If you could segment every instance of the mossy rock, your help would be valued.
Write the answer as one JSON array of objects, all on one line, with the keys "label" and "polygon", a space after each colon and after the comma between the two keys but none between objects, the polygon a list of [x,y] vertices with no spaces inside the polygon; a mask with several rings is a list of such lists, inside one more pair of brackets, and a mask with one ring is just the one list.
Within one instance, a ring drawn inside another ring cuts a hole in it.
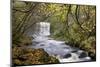
[{"label": "mossy rock", "polygon": [[41,48],[39,49],[25,48],[24,48],[17,47],[13,48],[13,64],[16,65],[26,65],[39,64],[46,64],[59,63],[59,60],[54,57],[50,56],[49,55],[46,51],[45,53],[45,50]]}]

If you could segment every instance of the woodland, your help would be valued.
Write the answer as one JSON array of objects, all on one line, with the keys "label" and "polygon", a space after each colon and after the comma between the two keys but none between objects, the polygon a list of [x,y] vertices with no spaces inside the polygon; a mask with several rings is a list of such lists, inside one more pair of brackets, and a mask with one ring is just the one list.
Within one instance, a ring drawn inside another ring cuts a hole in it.
[{"label": "woodland", "polygon": [[26,48],[26,46],[28,46],[32,44],[32,39],[34,39],[34,38],[30,36],[34,33],[35,24],[42,21],[45,22],[50,22],[51,25],[50,30],[51,35],[49,36],[57,40],[62,40],[66,42],[66,44],[69,44],[70,46],[79,48],[87,52],[87,53],[92,59],[94,62],[96,59],[96,6],[92,5],[82,5],[68,4],[52,3],[48,3],[30,2],[26,2],[18,1],[14,0],[11,5],[12,17],[12,60],[13,65],[21,65],[38,64],[46,64],[59,63],[59,60],[54,57],[50,56],[42,49],[36,49]]}]

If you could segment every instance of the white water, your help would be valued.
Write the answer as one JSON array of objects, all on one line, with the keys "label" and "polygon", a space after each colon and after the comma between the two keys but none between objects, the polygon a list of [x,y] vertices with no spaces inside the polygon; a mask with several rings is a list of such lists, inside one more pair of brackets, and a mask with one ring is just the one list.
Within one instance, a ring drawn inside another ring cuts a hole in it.
[{"label": "white water", "polygon": [[49,55],[54,56],[59,59],[59,60],[61,63],[68,62],[73,62],[86,61],[90,61],[91,60],[90,57],[86,56],[88,55],[82,56],[81,57],[79,56],[83,54],[81,53],[85,54],[83,53],[87,54],[85,52],[76,48],[73,48],[67,45],[66,45],[64,41],[61,41],[53,40],[53,38],[48,37],[50,34],[50,23],[46,22],[41,22],[36,24],[38,25],[36,26],[36,28],[37,26],[36,31],[33,35],[33,37],[36,39],[33,39],[33,45],[31,47],[36,49],[39,48],[43,48]]}]

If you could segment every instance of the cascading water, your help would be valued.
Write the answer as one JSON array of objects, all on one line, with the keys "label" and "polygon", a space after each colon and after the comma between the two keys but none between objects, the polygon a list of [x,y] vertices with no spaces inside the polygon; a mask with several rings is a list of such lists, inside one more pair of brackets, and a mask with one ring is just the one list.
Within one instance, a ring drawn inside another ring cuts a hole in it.
[{"label": "cascading water", "polygon": [[31,47],[36,49],[39,48],[43,48],[49,55],[57,57],[61,63],[68,62],[73,62],[86,61],[90,61],[91,60],[90,57],[88,57],[86,53],[83,51],[76,48],[73,48],[67,45],[66,45],[64,41],[59,41],[51,39],[53,38],[48,37],[50,34],[50,23],[46,22],[39,22],[41,23],[37,23],[36,26],[36,30],[34,34],[33,35],[34,39],[33,40],[33,45]]},{"label": "cascading water", "polygon": [[49,35],[50,35],[50,23],[45,22],[41,22],[36,24],[36,29],[34,35],[33,33],[33,37],[36,38],[34,40],[39,42],[47,40]]},{"label": "cascading water", "polygon": [[50,35],[50,23],[42,22],[40,24],[40,28],[39,32],[40,30],[40,35],[42,36],[46,36]]}]

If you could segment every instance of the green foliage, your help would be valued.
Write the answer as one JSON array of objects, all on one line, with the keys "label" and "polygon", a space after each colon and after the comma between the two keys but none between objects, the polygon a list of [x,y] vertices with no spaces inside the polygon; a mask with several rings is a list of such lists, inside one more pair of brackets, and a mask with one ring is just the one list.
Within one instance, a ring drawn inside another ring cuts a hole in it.
[{"label": "green foliage", "polygon": [[[31,39],[27,34],[27,32],[32,33],[32,32],[34,33],[35,24],[42,21],[50,22],[51,26],[51,37],[52,37],[59,40],[63,40],[70,44],[71,42],[71,46],[76,46],[87,51],[88,52],[92,52],[94,56],[95,54],[95,46],[96,38],[95,40],[96,34],[96,8],[95,6],[83,5],[75,5],[61,4],[45,3],[37,3],[25,2],[21,2],[15,1],[13,2],[12,13],[13,11],[12,15],[13,19],[12,20],[12,32],[13,38],[12,36],[13,41],[13,45],[16,46],[21,46],[29,44],[31,44]],[[18,61],[17,59],[16,62],[20,63],[19,59]]]},{"label": "green foliage", "polygon": [[32,38],[26,35],[21,35],[21,37],[16,37],[18,38],[13,37],[13,43],[12,41],[13,45],[11,46],[16,47],[14,46],[19,47],[20,47],[32,45]]}]

